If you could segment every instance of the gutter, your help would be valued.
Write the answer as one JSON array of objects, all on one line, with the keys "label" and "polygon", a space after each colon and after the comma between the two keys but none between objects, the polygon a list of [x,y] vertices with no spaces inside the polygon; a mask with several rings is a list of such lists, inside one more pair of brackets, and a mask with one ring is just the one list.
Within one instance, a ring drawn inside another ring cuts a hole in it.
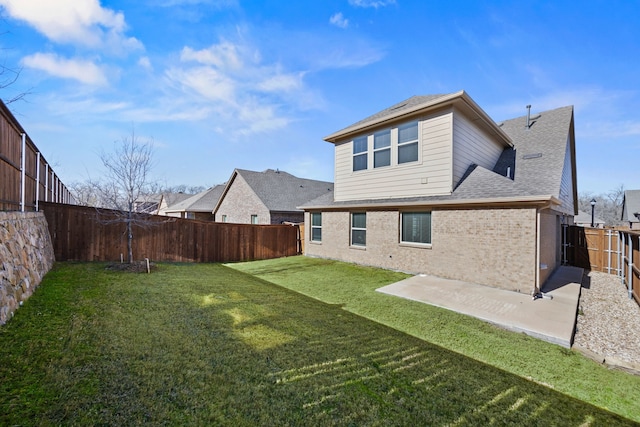
[{"label": "gutter", "polygon": [[311,206],[301,206],[296,208],[307,211],[314,210],[343,210],[348,209],[389,208],[424,207],[446,207],[450,208],[455,207],[466,208],[489,207],[500,207],[528,205],[537,206],[541,209],[545,209],[554,205],[561,205],[561,201],[556,197],[549,195],[543,195],[539,196],[512,197],[496,198],[490,198],[454,200],[430,200],[396,201],[393,200],[367,203],[360,201],[356,201],[352,203],[347,202],[338,204]]}]

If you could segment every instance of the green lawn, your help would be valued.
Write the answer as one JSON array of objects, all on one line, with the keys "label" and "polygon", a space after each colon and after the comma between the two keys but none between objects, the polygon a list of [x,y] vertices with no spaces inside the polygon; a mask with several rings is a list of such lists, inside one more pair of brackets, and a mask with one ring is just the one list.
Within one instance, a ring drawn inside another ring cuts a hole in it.
[{"label": "green lawn", "polygon": [[[545,386],[482,361],[493,342],[509,347],[503,351],[522,357],[522,370],[533,357],[520,354],[522,341],[545,357],[574,361],[563,366],[587,366],[563,373],[566,377],[589,369],[594,378],[610,381],[600,384],[600,395],[611,400],[621,391],[615,381],[623,382],[637,394],[638,383],[619,373],[605,371],[564,350],[490,328],[460,316],[457,320],[435,312],[429,324],[428,307],[378,295],[372,289],[403,277],[396,273],[298,257],[273,261],[225,266],[217,264],[182,265],[163,264],[151,275],[108,271],[99,263],[57,263],[39,288],[8,324],[0,328],[0,425],[285,425],[475,425],[498,424],[539,425],[629,425],[633,422]],[[441,329],[435,336],[452,335],[453,351],[414,336],[411,317],[422,324],[414,329]],[[311,298],[236,269],[247,269],[293,288],[296,281]],[[476,341],[497,334],[491,343],[477,343],[477,355],[463,356],[464,341]],[[375,312],[387,313],[381,322],[399,324],[394,328],[364,318]],[[538,364],[545,364],[538,359],[528,375],[540,382]],[[621,413],[638,418],[638,409],[627,404]],[[544,381],[559,389],[559,382]],[[333,288],[320,291],[321,284]]]}]

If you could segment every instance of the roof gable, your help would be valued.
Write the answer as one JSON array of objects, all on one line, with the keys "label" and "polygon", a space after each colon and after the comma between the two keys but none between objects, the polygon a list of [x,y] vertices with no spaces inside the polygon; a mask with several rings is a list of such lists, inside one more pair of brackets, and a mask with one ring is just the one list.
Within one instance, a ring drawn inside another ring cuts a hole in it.
[{"label": "roof gable", "polygon": [[300,211],[299,206],[322,195],[333,191],[333,183],[329,182],[300,178],[283,171],[270,169],[261,172],[239,169],[235,169],[215,209],[216,211],[218,206],[237,176],[241,177],[270,212],[287,212]]},{"label": "roof gable", "polygon": [[475,102],[464,90],[447,94],[426,95],[414,96],[374,114],[324,138],[325,141],[335,143],[347,140],[365,132],[369,132],[376,128],[387,126],[391,124],[412,119],[421,115],[454,107],[458,111],[469,117],[478,127],[484,130],[506,146],[512,146],[509,138],[484,111]]},{"label": "roof gable", "polygon": [[211,212],[216,205],[221,195],[225,185],[217,185],[199,193],[168,207],[165,211],[168,212]]},{"label": "roof gable", "polygon": [[[623,199],[622,220],[629,222],[640,222],[640,194],[640,190],[625,190]],[[637,217],[636,214],[639,214]]]}]

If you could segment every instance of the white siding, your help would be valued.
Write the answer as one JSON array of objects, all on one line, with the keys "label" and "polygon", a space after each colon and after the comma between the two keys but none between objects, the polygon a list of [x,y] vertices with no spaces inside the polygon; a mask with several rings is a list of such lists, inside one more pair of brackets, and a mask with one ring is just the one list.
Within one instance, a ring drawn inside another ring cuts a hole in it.
[{"label": "white siding", "polygon": [[419,161],[397,165],[397,145],[392,143],[392,164],[388,167],[373,169],[372,145],[370,140],[368,170],[352,172],[352,145],[351,141],[335,145],[335,178],[334,195],[336,201],[425,196],[450,194],[452,190],[452,162],[451,158],[452,130],[452,112],[450,110],[434,115],[421,118],[419,125]]},{"label": "white siding", "polygon": [[454,188],[472,163],[481,166],[487,169],[492,170],[504,149],[503,145],[497,142],[476,126],[468,119],[456,110],[453,120],[453,183]]}]

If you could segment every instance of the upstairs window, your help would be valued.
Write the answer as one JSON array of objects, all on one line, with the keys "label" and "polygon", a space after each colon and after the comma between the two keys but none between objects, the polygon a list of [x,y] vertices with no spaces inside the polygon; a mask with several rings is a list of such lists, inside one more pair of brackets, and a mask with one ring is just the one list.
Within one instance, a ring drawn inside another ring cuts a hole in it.
[{"label": "upstairs window", "polygon": [[358,137],[353,140],[353,171],[366,170],[367,168],[368,144],[368,139],[366,135],[362,137]]},{"label": "upstairs window", "polygon": [[322,213],[311,213],[311,241],[317,242],[321,242],[322,238]]},{"label": "upstairs window", "polygon": [[390,129],[374,133],[374,168],[389,166],[391,163],[391,133]]},{"label": "upstairs window", "polygon": [[398,128],[398,164],[404,163],[418,161],[418,121],[400,125]]},{"label": "upstairs window", "polygon": [[366,246],[366,213],[352,213],[351,232],[351,245],[356,246]]}]

